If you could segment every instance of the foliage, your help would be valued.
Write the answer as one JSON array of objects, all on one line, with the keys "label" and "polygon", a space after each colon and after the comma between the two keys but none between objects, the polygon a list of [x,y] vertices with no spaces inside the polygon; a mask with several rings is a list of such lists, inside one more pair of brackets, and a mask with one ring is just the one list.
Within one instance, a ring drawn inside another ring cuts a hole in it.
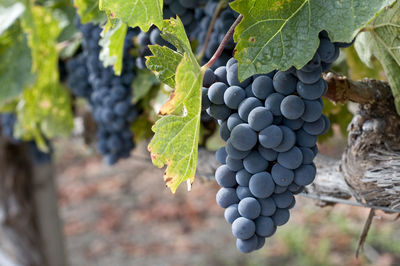
[{"label": "foliage", "polygon": [[285,1],[259,1],[237,0],[232,5],[233,9],[242,14],[244,18],[237,28],[234,35],[237,46],[236,58],[239,62],[239,78],[243,80],[255,74],[267,73],[275,69],[285,70],[294,65],[298,69],[305,65],[313,56],[318,46],[318,33],[323,30],[328,31],[331,41],[350,42],[361,28],[381,9],[394,1],[373,0],[369,1],[359,0],[352,1],[348,0],[340,1],[309,0]]},{"label": "foliage", "polygon": [[[189,180],[193,183],[196,170],[201,108],[201,95],[202,73],[194,55],[191,50],[189,41],[184,33],[183,25],[180,20],[171,19],[164,21],[164,25],[163,31],[167,40],[174,44],[182,55],[182,59],[176,68],[175,82],[176,86],[175,90],[168,101],[164,104],[159,113],[166,116],[157,121],[153,128],[155,135],[148,147],[154,164],[159,167],[163,167],[166,163],[168,165],[164,178],[168,187],[175,192],[180,183]],[[166,60],[166,58],[159,58],[159,60]]]},{"label": "foliage", "polygon": [[371,65],[371,57],[374,56],[381,62],[391,87],[395,100],[397,111],[400,115],[400,48],[400,40],[398,36],[400,36],[400,18],[399,14],[400,10],[400,1],[397,1],[393,6],[389,7],[380,13],[370,24],[367,28],[367,31],[362,33],[361,38],[358,38],[356,46],[358,53],[359,51],[360,56],[366,64]]}]

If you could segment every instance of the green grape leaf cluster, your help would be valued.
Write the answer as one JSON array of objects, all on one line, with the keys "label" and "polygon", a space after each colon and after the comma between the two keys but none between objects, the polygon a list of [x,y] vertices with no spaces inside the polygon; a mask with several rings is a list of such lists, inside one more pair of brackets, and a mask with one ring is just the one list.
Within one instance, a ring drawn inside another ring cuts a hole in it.
[{"label": "green grape leaf cluster", "polygon": [[283,0],[279,1],[271,0],[260,1],[254,0],[237,0],[230,5],[235,10],[243,15],[243,19],[235,31],[234,38],[237,43],[235,57],[239,62],[239,79],[243,80],[255,74],[267,73],[275,69],[286,70],[292,66],[299,69],[307,63],[313,56],[319,44],[318,33],[323,30],[327,31],[332,41],[350,42],[361,28],[369,22],[379,10],[394,2],[394,0],[314,0]]},{"label": "green grape leaf cluster", "polygon": [[400,33],[400,1],[397,1],[394,5],[383,10],[370,24],[367,28],[368,31],[362,33],[356,42],[355,46],[361,58],[368,64],[370,64],[370,59],[373,55],[380,61],[385,72],[393,93],[394,98],[397,111],[400,115]]},{"label": "green grape leaf cluster", "polygon": [[172,66],[167,57],[160,57],[156,59],[163,65],[171,65],[171,72],[175,72],[174,79],[175,83],[174,92],[171,93],[170,98],[162,107],[160,111],[161,117],[152,128],[155,134],[148,148],[151,153],[153,164],[159,167],[167,166],[164,177],[167,186],[174,193],[180,184],[186,181],[193,182],[194,180],[197,163],[197,156],[200,127],[201,105],[201,91],[203,74],[199,65],[191,49],[189,41],[184,33],[184,28],[182,22],[178,19],[165,20],[163,24],[163,37],[177,48],[177,53],[181,53],[181,59],[176,66]]},{"label": "green grape leaf cluster", "polygon": [[40,6],[30,6],[27,11],[23,21],[23,27],[28,35],[28,44],[31,49],[32,59],[32,71],[36,73],[37,78],[32,86],[24,90],[22,97],[21,102],[17,107],[18,125],[19,130],[15,133],[24,139],[35,138],[38,144],[44,143],[37,132],[43,133],[45,137],[51,138],[57,135],[63,135],[67,134],[71,131],[73,124],[73,118],[70,100],[68,91],[59,83],[58,58],[58,53],[56,45],[58,37],[61,31],[58,21],[54,19],[51,12],[44,7]]}]

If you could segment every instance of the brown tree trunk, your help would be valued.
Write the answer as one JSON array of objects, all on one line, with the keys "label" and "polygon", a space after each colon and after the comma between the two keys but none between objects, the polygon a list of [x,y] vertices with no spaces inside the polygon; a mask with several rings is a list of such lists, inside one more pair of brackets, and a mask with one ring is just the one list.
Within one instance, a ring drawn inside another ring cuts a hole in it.
[{"label": "brown tree trunk", "polygon": [[53,171],[50,164],[45,164],[37,166],[33,165],[27,143],[15,144],[0,136],[0,263],[10,263],[10,265],[43,266],[65,266],[66,264],[64,248],[57,208],[57,200],[53,177]]}]

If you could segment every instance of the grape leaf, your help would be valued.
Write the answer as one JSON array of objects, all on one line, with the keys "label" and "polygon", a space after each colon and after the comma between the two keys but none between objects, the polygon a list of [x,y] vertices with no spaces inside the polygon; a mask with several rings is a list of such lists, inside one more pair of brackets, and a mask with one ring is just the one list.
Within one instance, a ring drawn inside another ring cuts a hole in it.
[{"label": "grape leaf", "polygon": [[98,23],[103,22],[106,18],[105,13],[99,10],[99,1],[97,0],[74,0],[74,5],[77,9],[77,11],[80,17],[81,22],[85,24],[90,22],[94,23]]},{"label": "grape leaf", "polygon": [[297,68],[304,66],[313,56],[319,44],[318,33],[322,30],[327,30],[332,41],[350,42],[358,31],[375,16],[377,12],[395,0],[372,0],[368,1],[362,0],[284,0],[280,1],[270,0],[263,1],[251,0],[237,0],[231,4],[232,8],[243,15],[243,19],[235,31],[234,38],[237,43],[235,57],[239,62],[239,79],[243,80],[255,74],[267,73],[275,69],[286,70],[293,65]]},{"label": "grape leaf", "polygon": [[73,118],[69,96],[69,92],[59,82],[57,42],[57,38],[61,31],[58,21],[54,19],[51,12],[44,7],[40,6],[30,6],[25,13],[23,21],[23,26],[28,36],[28,43],[32,52],[32,71],[37,72],[37,78],[32,87],[25,90],[21,102],[17,107],[17,112],[19,129],[18,133],[23,139],[34,138],[39,142],[43,143],[39,136],[38,132],[42,132],[46,138],[51,138],[57,135],[64,135],[69,133],[73,126]]},{"label": "grape leaf", "polygon": [[159,83],[155,75],[150,71],[146,69],[142,70],[138,70],[135,78],[132,85],[133,89],[133,97],[132,102],[136,103],[147,95],[153,87]]},{"label": "grape leaf", "polygon": [[367,28],[369,31],[363,33],[363,38],[357,41],[357,53],[358,51],[361,57],[365,58],[368,56],[374,55],[381,63],[388,80],[391,87],[398,113],[400,114],[400,38],[399,40],[400,32],[400,1],[397,1],[393,6],[386,9],[377,16],[370,24]]},{"label": "grape leaf", "polygon": [[9,101],[19,96],[27,86],[35,80],[35,75],[31,71],[32,64],[31,51],[28,46],[26,37],[22,31],[21,27],[15,24],[0,37],[0,85],[0,107]]},{"label": "grape leaf", "polygon": [[113,66],[114,71],[116,75],[120,75],[122,70],[123,57],[124,47],[124,41],[126,36],[127,30],[127,25],[120,20],[119,20],[111,27],[111,20],[109,20],[103,29],[102,36],[99,43],[102,48],[100,54],[100,58],[103,63],[104,67]]},{"label": "grape leaf", "polygon": [[[178,51],[185,51],[182,58],[177,67],[172,67],[171,71],[176,68],[175,83],[176,84],[174,92],[170,94],[170,99],[161,107],[160,114],[165,115],[157,121],[152,129],[155,134],[148,148],[151,153],[152,160],[154,165],[161,167],[168,165],[164,175],[164,179],[167,185],[174,194],[180,183],[187,181],[193,182],[194,180],[197,163],[197,156],[200,126],[201,106],[201,102],[202,72],[190,48],[190,44],[185,34],[179,34],[172,36],[173,32],[179,33],[184,32],[183,25],[179,19],[164,20],[163,26],[164,38],[178,47]],[[163,64],[168,65],[168,57],[161,57],[157,59]]]},{"label": "grape leaf", "polygon": [[25,6],[21,3],[17,2],[10,6],[0,6],[0,35],[2,35],[4,31],[8,29],[23,13],[25,10]]},{"label": "grape leaf", "polygon": [[175,75],[176,69],[179,63],[182,59],[182,55],[172,50],[167,47],[163,47],[156,45],[150,45],[149,47],[151,51],[154,56],[147,57],[146,65],[150,70],[154,71],[158,79],[172,88],[176,87],[175,86]]},{"label": "grape leaf", "polygon": [[109,13],[111,18],[118,18],[120,19],[131,27],[139,26],[142,30],[147,32],[152,24],[156,25],[158,27],[162,27],[162,12],[163,0],[132,0],[128,1],[124,0],[100,0],[99,6],[101,10],[103,10]]}]

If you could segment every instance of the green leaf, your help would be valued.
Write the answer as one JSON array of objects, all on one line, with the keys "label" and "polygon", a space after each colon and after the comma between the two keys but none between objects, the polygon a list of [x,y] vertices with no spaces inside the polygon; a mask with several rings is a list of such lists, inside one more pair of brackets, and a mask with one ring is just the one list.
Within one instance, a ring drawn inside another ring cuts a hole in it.
[{"label": "green leaf", "polygon": [[387,8],[376,17],[367,28],[369,31],[363,33],[363,37],[357,44],[360,56],[365,58],[369,56],[374,55],[381,63],[391,87],[398,113],[400,114],[400,38],[399,40],[400,32],[400,1],[397,1],[392,7]]},{"label": "green leaf", "polygon": [[142,70],[137,70],[137,75],[134,80],[133,83],[133,97],[132,102],[136,103],[147,95],[153,87],[154,86],[159,84],[159,83],[155,75],[150,71],[146,69]]},{"label": "green leaf", "polygon": [[47,138],[51,138],[58,135],[65,135],[69,133],[73,126],[73,118],[68,90],[59,83],[57,42],[57,38],[61,31],[58,21],[54,19],[51,12],[45,8],[40,6],[30,6],[27,10],[23,23],[24,28],[28,35],[28,43],[32,52],[33,67],[31,69],[37,73],[37,77],[36,81],[31,88],[26,89],[20,102],[17,107],[19,133],[24,139],[31,138],[35,138],[38,142],[42,141],[41,132]]},{"label": "green leaf", "polygon": [[32,62],[31,51],[27,44],[27,40],[19,25],[14,25],[0,37],[0,85],[0,106],[17,97],[22,93],[25,88],[35,80],[35,75],[31,72]]},{"label": "green leaf", "polygon": [[[202,75],[200,68],[196,61],[191,60],[190,57],[185,55],[177,69],[176,78],[176,89],[171,98],[163,107],[160,112],[167,115],[158,120],[152,129],[156,133],[148,147],[151,154],[153,164],[161,168],[165,165],[168,165],[164,175],[164,179],[167,185],[174,194],[180,184],[188,180],[194,181],[197,162],[197,156],[199,136],[201,109],[201,97]],[[181,115],[169,115],[175,111],[175,106],[180,106],[183,104],[185,108]]]},{"label": "green leaf", "polygon": [[[163,117],[156,122],[152,129],[156,133],[148,147],[151,154],[153,164],[159,167],[167,166],[164,176],[166,184],[174,194],[180,183],[187,181],[193,182],[194,180],[197,163],[197,156],[200,127],[201,105],[201,93],[203,73],[193,53],[190,48],[190,44],[186,34],[180,34],[185,31],[183,25],[179,19],[172,19],[164,22],[164,37],[178,47],[178,51],[189,51],[184,53],[182,59],[176,68],[175,83],[175,91],[171,93],[170,98],[161,108],[160,113]],[[166,58],[159,58],[160,62]],[[174,67],[171,67],[169,71],[173,71]],[[173,36],[172,33],[179,33]]]},{"label": "green leaf", "polygon": [[162,24],[162,16],[163,0],[128,0],[130,1],[122,0],[100,0],[99,6],[101,10],[103,10],[109,13],[111,18],[116,18],[120,19],[131,27],[139,26],[142,30],[147,32],[152,24],[156,25],[157,27],[161,28]]},{"label": "green leaf", "polygon": [[88,23],[90,22],[95,23],[99,23],[103,22],[106,18],[106,16],[104,12],[100,11],[99,6],[99,1],[97,0],[74,0],[74,6],[76,7],[82,23]]},{"label": "green leaf", "polygon": [[102,48],[100,54],[100,58],[103,63],[104,67],[113,66],[114,71],[116,75],[120,75],[122,70],[124,41],[126,36],[127,30],[127,25],[120,20],[119,20],[111,27],[111,20],[109,20],[104,28],[102,33],[102,37],[99,43]]},{"label": "green leaf", "polygon": [[182,55],[174,51],[167,47],[163,47],[156,45],[150,45],[149,47],[151,51],[154,56],[147,57],[146,65],[150,70],[154,71],[158,79],[172,88],[176,87],[175,86],[175,75],[178,64],[182,61]]},{"label": "green leaf", "polygon": [[293,65],[297,68],[304,66],[313,56],[319,44],[318,33],[322,30],[327,30],[332,41],[350,42],[359,30],[375,16],[377,12],[395,0],[392,0],[312,0],[284,0],[280,1],[272,0],[237,0],[231,4],[233,9],[242,14],[244,18],[235,30],[234,38],[237,42],[235,58],[239,61],[239,79],[243,80],[255,74],[267,73],[275,69],[286,70]]},{"label": "green leaf", "polygon": [[1,36],[4,32],[6,30],[22,15],[25,10],[25,6],[21,3],[17,2],[10,6],[0,6],[0,34]]}]

